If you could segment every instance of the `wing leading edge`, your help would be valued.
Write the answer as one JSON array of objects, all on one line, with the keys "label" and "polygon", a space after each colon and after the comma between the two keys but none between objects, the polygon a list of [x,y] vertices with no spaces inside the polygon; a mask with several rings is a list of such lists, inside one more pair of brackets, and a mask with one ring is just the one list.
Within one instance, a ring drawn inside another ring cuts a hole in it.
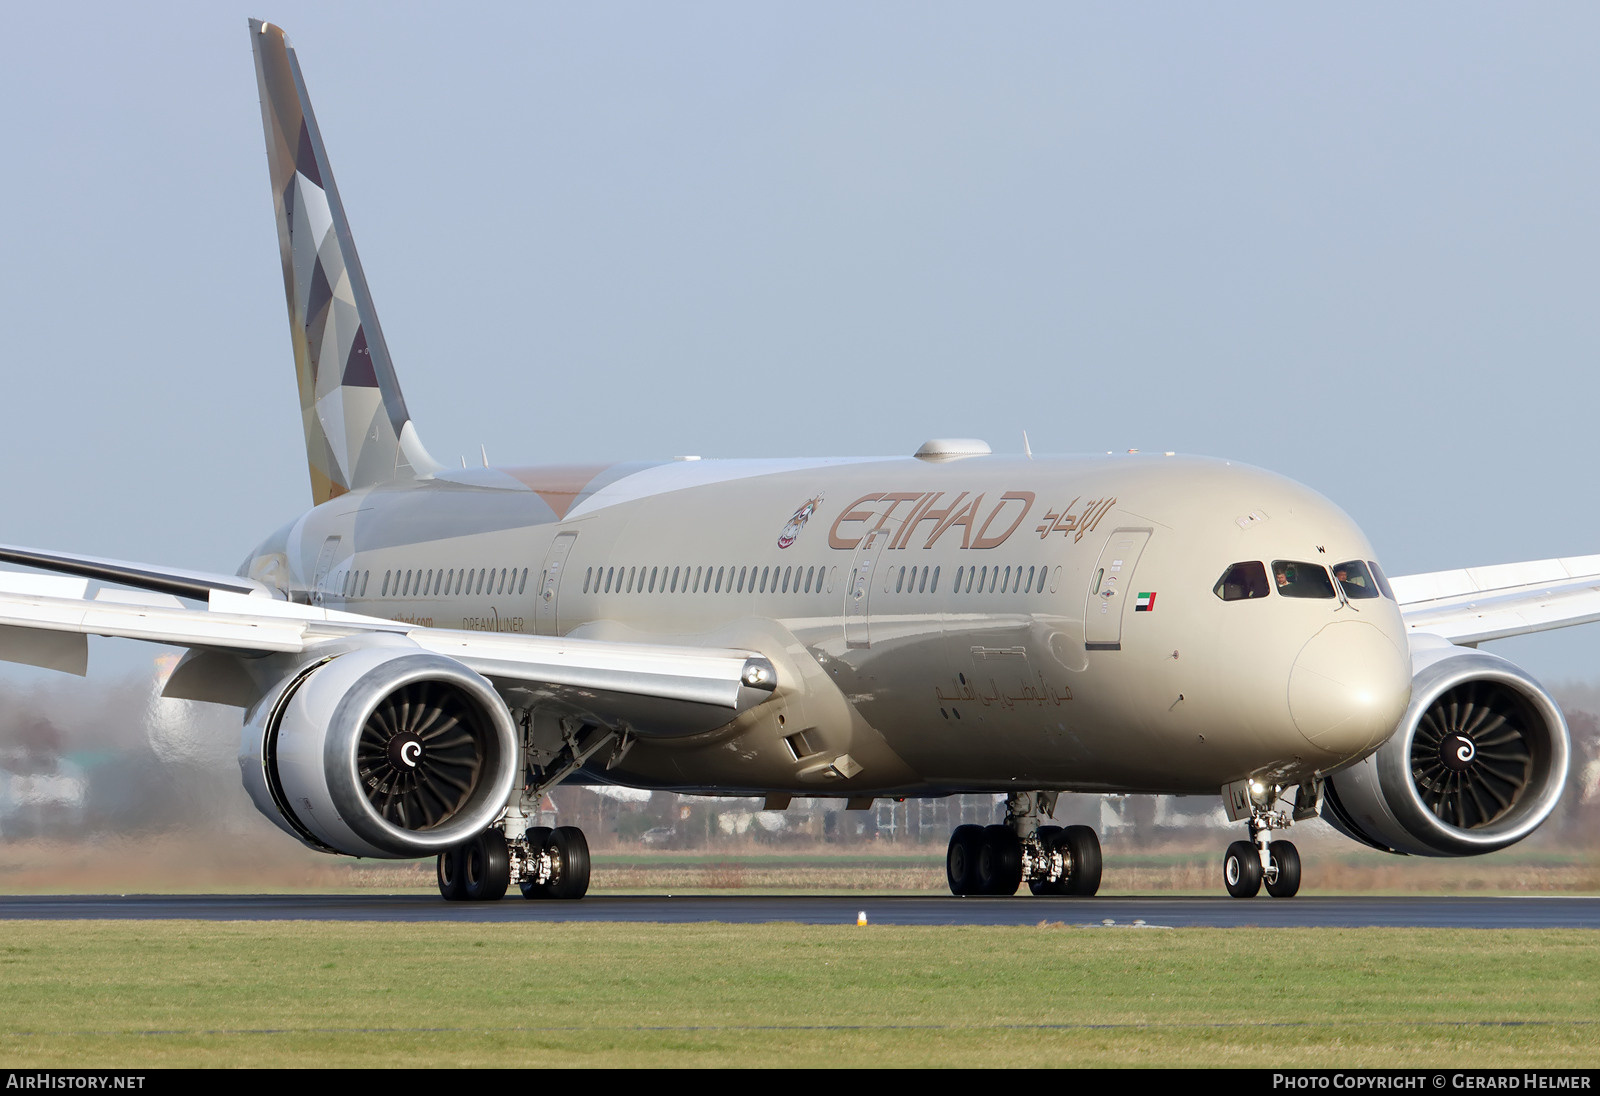
[{"label": "wing leading edge", "polygon": [[[505,689],[515,689],[609,721],[625,720],[641,735],[674,736],[698,733],[718,727],[770,696],[777,682],[773,663],[756,651],[437,629],[218,589],[198,608],[165,593],[102,589],[90,597],[86,578],[0,571],[0,659],[82,674],[87,668],[87,636],[94,635],[136,639],[249,658],[279,655],[308,659],[344,651],[365,638],[419,648],[455,659]],[[169,694],[248,705],[250,698],[221,690],[168,685]]]},{"label": "wing leading edge", "polygon": [[1587,555],[1400,576],[1390,579],[1409,632],[1435,634],[1459,645],[1472,645],[1491,640],[1600,621],[1600,555]]}]

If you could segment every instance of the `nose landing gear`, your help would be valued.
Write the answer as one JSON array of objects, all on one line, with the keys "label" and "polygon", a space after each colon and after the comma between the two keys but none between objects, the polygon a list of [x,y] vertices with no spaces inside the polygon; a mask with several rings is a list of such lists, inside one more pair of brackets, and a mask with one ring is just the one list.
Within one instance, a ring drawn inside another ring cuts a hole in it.
[{"label": "nose landing gear", "polygon": [[1091,896],[1097,892],[1101,877],[1101,852],[1098,839],[1092,827],[1040,825],[1041,819],[1052,814],[1057,796],[1056,792],[1021,792],[1008,795],[1006,823],[992,826],[961,825],[952,833],[947,854],[947,880],[954,895],[1014,895],[1025,880],[1032,894]]},{"label": "nose landing gear", "polygon": [[1302,784],[1297,792],[1292,815],[1281,806],[1283,788],[1248,780],[1224,789],[1231,816],[1246,817],[1251,839],[1232,842],[1225,851],[1222,880],[1229,895],[1238,898],[1256,897],[1264,884],[1270,897],[1285,898],[1296,896],[1301,882],[1301,861],[1296,845],[1286,840],[1269,840],[1271,830],[1288,828],[1293,822],[1314,816],[1319,785]]}]

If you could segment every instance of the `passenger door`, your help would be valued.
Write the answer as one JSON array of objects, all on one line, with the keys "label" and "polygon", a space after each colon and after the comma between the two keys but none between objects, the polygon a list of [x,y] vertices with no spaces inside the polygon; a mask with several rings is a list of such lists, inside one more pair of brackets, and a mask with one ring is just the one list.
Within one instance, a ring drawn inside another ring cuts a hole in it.
[{"label": "passenger door", "polygon": [[535,630],[538,635],[558,635],[558,612],[559,592],[562,575],[578,534],[574,532],[563,532],[554,539],[542,568],[539,591],[535,601]]},{"label": "passenger door", "polygon": [[1133,589],[1136,565],[1152,532],[1148,529],[1119,529],[1111,533],[1090,576],[1085,609],[1085,645],[1088,650],[1112,651],[1120,650],[1123,615],[1129,602],[1138,595]]}]

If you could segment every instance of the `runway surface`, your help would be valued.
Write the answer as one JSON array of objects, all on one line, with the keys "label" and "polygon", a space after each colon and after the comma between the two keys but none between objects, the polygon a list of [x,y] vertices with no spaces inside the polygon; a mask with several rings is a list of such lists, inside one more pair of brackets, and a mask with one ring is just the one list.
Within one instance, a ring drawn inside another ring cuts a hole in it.
[{"label": "runway surface", "polygon": [[450,903],[430,896],[349,894],[345,895],[230,895],[0,896],[0,919],[91,920],[170,919],[226,921],[300,920],[410,922],[564,922],[763,923],[854,924],[862,912],[873,925],[1035,925],[1042,921],[1079,925],[1248,928],[1293,927],[1600,928],[1600,897],[1542,896],[1488,897],[1364,897],[1308,896],[1287,900],[1237,900],[1224,897],[960,898],[941,896],[596,896],[576,902],[529,901],[513,896],[494,903]]}]

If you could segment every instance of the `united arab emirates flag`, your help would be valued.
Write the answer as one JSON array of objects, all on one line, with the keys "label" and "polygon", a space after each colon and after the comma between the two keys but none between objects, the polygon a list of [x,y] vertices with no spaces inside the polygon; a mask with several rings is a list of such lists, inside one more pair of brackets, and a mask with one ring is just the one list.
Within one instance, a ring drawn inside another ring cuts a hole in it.
[{"label": "united arab emirates flag", "polygon": [[1156,592],[1142,592],[1137,595],[1135,611],[1153,611],[1153,607],[1156,596]]}]

